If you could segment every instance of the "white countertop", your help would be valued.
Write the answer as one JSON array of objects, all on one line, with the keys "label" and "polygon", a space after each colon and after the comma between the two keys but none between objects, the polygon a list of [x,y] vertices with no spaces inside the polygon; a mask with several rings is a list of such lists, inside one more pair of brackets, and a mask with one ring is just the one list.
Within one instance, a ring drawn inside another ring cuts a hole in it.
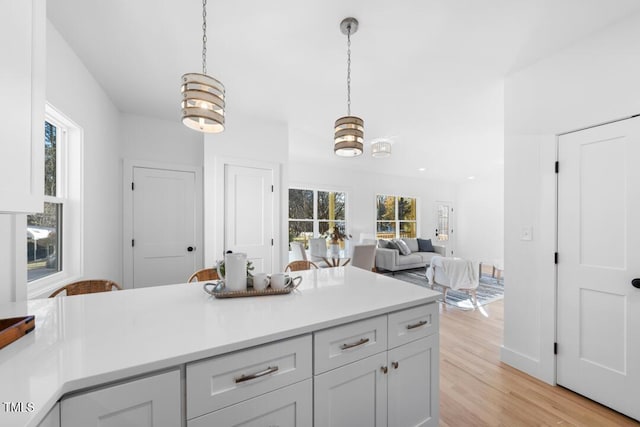
[{"label": "white countertop", "polygon": [[30,413],[8,413],[0,403],[0,426],[35,426],[61,396],[68,392],[179,365],[183,363],[306,333],[344,323],[435,301],[440,294],[432,290],[352,267],[344,267],[291,273],[303,276],[302,285],[290,295],[228,299],[217,299],[205,293],[200,284],[182,284],[51,299],[42,299],[0,306],[0,319],[31,314],[35,315],[36,327],[33,332],[0,350],[0,402],[34,402],[35,410]]}]

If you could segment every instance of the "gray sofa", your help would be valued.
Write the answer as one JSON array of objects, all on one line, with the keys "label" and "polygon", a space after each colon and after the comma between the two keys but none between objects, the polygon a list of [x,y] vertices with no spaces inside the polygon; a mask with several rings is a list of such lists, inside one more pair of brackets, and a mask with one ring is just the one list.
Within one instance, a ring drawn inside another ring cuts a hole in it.
[{"label": "gray sofa", "polygon": [[434,252],[419,252],[418,238],[402,238],[409,248],[411,253],[407,255],[403,255],[398,249],[391,249],[381,246],[386,246],[388,241],[380,240],[376,251],[375,264],[378,271],[388,270],[392,272],[409,269],[420,268],[424,268],[429,265],[432,257],[436,255],[446,256],[446,247],[433,245]]}]

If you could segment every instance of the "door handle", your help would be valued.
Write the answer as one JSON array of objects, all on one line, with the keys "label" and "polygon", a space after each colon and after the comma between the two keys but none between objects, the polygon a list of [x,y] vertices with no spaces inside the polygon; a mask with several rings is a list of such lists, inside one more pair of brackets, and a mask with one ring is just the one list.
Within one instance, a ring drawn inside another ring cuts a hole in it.
[{"label": "door handle", "polygon": [[640,289],[640,278],[633,278],[631,282],[632,286],[633,286]]},{"label": "door handle", "polygon": [[190,247],[187,247],[187,251],[190,252],[194,251],[195,249],[196,248],[192,246],[188,246]]}]

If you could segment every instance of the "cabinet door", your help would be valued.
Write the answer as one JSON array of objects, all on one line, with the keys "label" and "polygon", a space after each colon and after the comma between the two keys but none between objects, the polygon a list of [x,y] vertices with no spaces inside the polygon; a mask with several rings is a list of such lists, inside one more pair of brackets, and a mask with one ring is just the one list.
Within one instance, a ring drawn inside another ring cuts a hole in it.
[{"label": "cabinet door", "polygon": [[438,340],[438,334],[427,337],[393,349],[388,352],[389,369],[388,374],[388,422],[390,426],[399,427],[412,426],[437,426],[439,417],[439,394],[438,367],[439,363]]},{"label": "cabinet door", "polygon": [[303,381],[259,396],[188,421],[187,427],[213,427],[234,426],[257,427],[271,426],[286,427],[312,427],[312,382],[310,378]]},{"label": "cabinet door", "polygon": [[180,374],[177,370],[73,396],[62,400],[61,419],[64,427],[136,427],[140,426],[167,427],[182,426],[181,407]]},{"label": "cabinet door", "polygon": [[387,376],[381,368],[387,367],[386,351],[363,359],[314,377],[314,427],[330,426],[334,427],[373,426],[379,427],[387,425]]},{"label": "cabinet door", "polygon": [[0,125],[2,132],[0,139],[0,212],[27,212],[42,211],[44,180],[44,136],[45,77],[46,12],[44,0],[3,0],[0,4],[0,16],[4,17],[0,30],[0,94]]}]

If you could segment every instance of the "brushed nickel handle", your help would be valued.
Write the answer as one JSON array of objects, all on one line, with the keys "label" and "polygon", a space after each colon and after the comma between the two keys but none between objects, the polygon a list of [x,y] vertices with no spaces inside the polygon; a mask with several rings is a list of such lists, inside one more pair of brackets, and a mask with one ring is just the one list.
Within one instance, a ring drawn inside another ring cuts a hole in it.
[{"label": "brushed nickel handle", "polygon": [[379,369],[381,369],[382,373],[387,374],[388,371],[388,367],[387,366],[383,366]]},{"label": "brushed nickel handle", "polygon": [[264,370],[253,374],[245,375],[244,374],[238,378],[235,379],[235,383],[240,383],[262,377],[278,371],[279,370],[278,366],[273,366],[275,367],[268,367]]},{"label": "brushed nickel handle", "polygon": [[409,325],[406,326],[406,329],[409,330],[413,329],[426,325],[428,322],[426,320],[422,320],[417,323]]},{"label": "brushed nickel handle", "polygon": [[399,365],[399,362],[395,361],[391,363],[393,364],[392,365],[394,369],[398,369]]},{"label": "brushed nickel handle", "polygon": [[340,350],[344,350],[356,347],[364,344],[370,341],[369,338],[363,338],[361,339],[355,343],[349,344],[342,344],[340,348],[342,349]]}]

